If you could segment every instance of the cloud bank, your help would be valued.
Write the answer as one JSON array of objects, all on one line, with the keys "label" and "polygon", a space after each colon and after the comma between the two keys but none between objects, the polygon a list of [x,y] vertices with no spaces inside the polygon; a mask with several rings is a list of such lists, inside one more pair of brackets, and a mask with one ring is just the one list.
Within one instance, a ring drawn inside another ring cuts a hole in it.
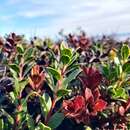
[{"label": "cloud bank", "polygon": [[1,1],[2,6],[0,8],[0,34],[9,33],[9,32],[14,31],[20,33],[25,33],[29,36],[36,35],[44,36],[48,35],[51,36],[57,34],[60,29],[64,29],[66,32],[70,32],[74,30],[78,27],[80,27],[87,31],[87,33],[91,35],[95,35],[105,33],[123,33],[130,32],[130,14],[129,12],[130,4],[129,0],[90,0],[61,0],[54,0],[50,1],[38,0],[4,0],[6,1]]}]

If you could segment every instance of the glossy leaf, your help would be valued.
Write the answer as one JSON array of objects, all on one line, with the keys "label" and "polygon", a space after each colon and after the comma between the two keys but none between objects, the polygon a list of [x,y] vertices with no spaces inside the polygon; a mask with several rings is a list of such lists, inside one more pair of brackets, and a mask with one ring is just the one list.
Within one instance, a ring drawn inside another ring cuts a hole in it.
[{"label": "glossy leaf", "polygon": [[42,106],[42,111],[45,115],[46,117],[51,108],[52,102],[50,96],[46,93],[44,93],[40,98],[41,108]]},{"label": "glossy leaf", "polygon": [[105,77],[108,77],[109,75],[109,66],[107,65],[103,65],[102,68],[102,72]]},{"label": "glossy leaf", "polygon": [[115,95],[114,93],[113,98],[118,99],[116,98],[121,98],[126,99],[127,97],[126,92],[124,88],[118,88],[114,90]]},{"label": "glossy leaf", "polygon": [[62,122],[64,119],[64,114],[62,113],[57,113],[59,112],[56,113],[53,115],[52,116],[50,119],[48,124],[50,128],[51,127],[53,129],[57,128]]},{"label": "glossy leaf", "polygon": [[33,61],[32,63],[26,64],[25,65],[26,67],[23,71],[23,77],[26,77],[27,76],[29,72],[32,68],[34,65]]},{"label": "glossy leaf", "polygon": [[55,77],[58,81],[61,77],[61,76],[59,72],[55,69],[50,67],[47,67],[47,71],[53,75],[53,77]]},{"label": "glossy leaf", "polygon": [[61,60],[63,64],[66,64],[70,62],[70,57],[66,55],[63,55],[60,60]]},{"label": "glossy leaf", "polygon": [[34,130],[51,130],[51,128],[47,126],[42,123],[39,123],[36,129]]},{"label": "glossy leaf", "polygon": [[124,64],[123,67],[123,72],[128,73],[130,73],[130,63],[128,62]]},{"label": "glossy leaf", "polygon": [[65,78],[64,77],[63,84],[64,88],[66,88],[69,83],[73,80],[80,74],[81,70],[82,69],[76,69],[71,73]]},{"label": "glossy leaf", "polygon": [[19,74],[20,70],[19,71],[19,66],[16,64],[11,64],[9,65],[10,69],[11,69],[17,73]]},{"label": "glossy leaf", "polygon": [[22,91],[25,87],[27,85],[28,81],[26,80],[19,81],[18,79],[15,79],[14,84],[15,82],[15,91],[17,95],[18,96]]},{"label": "glossy leaf", "polygon": [[62,50],[61,51],[61,56],[65,55],[71,58],[72,57],[72,53],[71,49],[65,48]]},{"label": "glossy leaf", "polygon": [[121,49],[121,55],[123,60],[127,60],[129,56],[129,46],[127,45],[123,45]]},{"label": "glossy leaf", "polygon": [[26,50],[24,54],[24,59],[25,61],[32,56],[34,51],[33,48],[30,48]]},{"label": "glossy leaf", "polygon": [[74,53],[68,65],[69,66],[71,66],[78,58],[79,54],[78,53]]},{"label": "glossy leaf", "polygon": [[70,93],[71,91],[72,90],[63,89],[59,89],[57,92],[57,96],[60,97],[62,97]]},{"label": "glossy leaf", "polygon": [[21,54],[25,53],[24,52],[24,49],[22,45],[23,44],[18,44],[17,47],[17,51]]}]

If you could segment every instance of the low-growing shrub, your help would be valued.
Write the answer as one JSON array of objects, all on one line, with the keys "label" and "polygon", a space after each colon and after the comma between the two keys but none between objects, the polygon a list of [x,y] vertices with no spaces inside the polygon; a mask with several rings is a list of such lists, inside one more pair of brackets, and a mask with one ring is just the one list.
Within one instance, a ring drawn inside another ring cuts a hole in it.
[{"label": "low-growing shrub", "polygon": [[11,33],[4,38],[0,38],[0,130],[62,130],[64,129],[71,130],[123,130],[130,129],[130,54],[129,41],[119,42],[111,38],[103,36],[103,38],[96,40],[88,38],[84,32],[79,33],[81,34],[70,34],[62,37],[62,39],[55,42],[48,38],[43,40],[37,37],[35,37],[28,41],[22,36]]}]

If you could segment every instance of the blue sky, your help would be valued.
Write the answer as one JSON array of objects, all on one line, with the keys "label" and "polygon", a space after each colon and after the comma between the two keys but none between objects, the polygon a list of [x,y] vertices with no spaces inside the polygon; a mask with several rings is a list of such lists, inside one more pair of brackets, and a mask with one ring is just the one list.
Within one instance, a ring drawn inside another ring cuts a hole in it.
[{"label": "blue sky", "polygon": [[25,34],[30,37],[34,35],[45,36],[53,36],[57,34],[60,30],[60,29],[64,29],[65,32],[69,32],[74,31],[79,27],[83,28],[87,33],[91,35],[95,35],[105,33],[125,33],[130,32],[130,0],[0,0],[1,5],[0,6],[0,34],[3,35],[6,33],[13,32],[11,31],[16,32],[20,34]]}]

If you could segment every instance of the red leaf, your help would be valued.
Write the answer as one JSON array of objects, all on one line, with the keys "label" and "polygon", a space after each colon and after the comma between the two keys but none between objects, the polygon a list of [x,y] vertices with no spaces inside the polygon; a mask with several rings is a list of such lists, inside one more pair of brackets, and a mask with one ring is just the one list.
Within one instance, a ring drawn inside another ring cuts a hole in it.
[{"label": "red leaf", "polygon": [[93,89],[97,88],[100,83],[102,79],[102,75],[100,73],[96,68],[92,67],[86,68],[88,67],[83,67],[83,72],[84,70],[85,76],[84,77],[80,77],[81,81],[82,81],[83,85],[86,85],[83,87],[90,87],[88,88]]},{"label": "red leaf", "polygon": [[83,96],[77,96],[77,98],[76,96],[74,100],[73,103],[74,101],[75,110],[77,111],[81,109],[85,106],[85,100]]},{"label": "red leaf", "polygon": [[99,99],[98,99],[95,104],[94,107],[95,112],[96,111],[100,111],[101,112],[106,108],[107,102],[103,101],[105,100]]}]

